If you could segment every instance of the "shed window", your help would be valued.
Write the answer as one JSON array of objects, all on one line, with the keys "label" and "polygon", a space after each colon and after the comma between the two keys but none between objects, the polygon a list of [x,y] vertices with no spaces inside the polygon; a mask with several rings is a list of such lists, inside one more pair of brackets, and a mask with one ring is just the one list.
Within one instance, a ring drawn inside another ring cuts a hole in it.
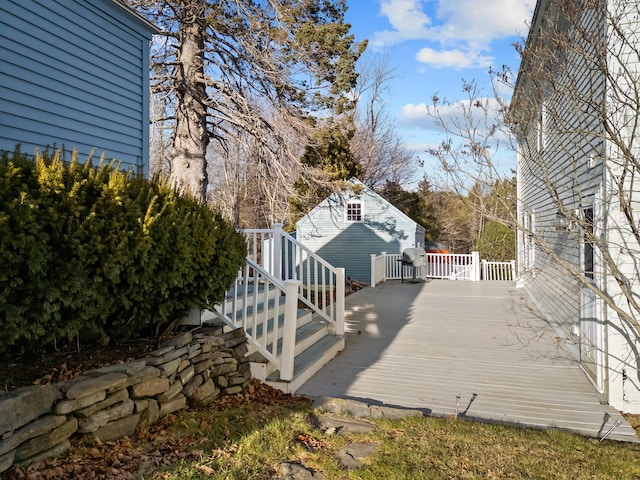
[{"label": "shed window", "polygon": [[349,201],[346,206],[346,222],[363,222],[362,209],[362,203],[355,201]]}]

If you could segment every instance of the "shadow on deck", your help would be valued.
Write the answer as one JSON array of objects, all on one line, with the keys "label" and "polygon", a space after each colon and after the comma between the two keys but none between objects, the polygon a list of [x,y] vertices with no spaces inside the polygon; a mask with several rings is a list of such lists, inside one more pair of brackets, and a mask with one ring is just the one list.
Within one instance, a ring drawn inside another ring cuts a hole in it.
[{"label": "shadow on deck", "polygon": [[450,416],[455,414],[457,402],[459,417],[539,428],[555,428],[601,438],[618,419],[623,422],[607,438],[626,441],[640,441],[632,428],[615,409],[601,402],[594,388],[562,342],[525,294],[509,282],[461,282],[436,280],[426,283],[402,283],[394,281],[360,291],[346,299],[346,349],[299,389],[297,393],[311,397],[351,398],[370,403],[423,410],[426,415]]}]

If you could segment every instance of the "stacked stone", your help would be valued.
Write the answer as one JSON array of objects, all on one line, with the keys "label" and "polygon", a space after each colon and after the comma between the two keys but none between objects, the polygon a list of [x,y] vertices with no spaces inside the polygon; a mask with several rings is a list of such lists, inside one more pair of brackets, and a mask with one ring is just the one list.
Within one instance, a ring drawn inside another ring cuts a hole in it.
[{"label": "stacked stone", "polygon": [[176,336],[142,359],[85,372],[72,380],[54,385],[27,387],[0,396],[0,473],[17,464],[26,464],[63,453],[70,448],[69,438],[75,433],[91,436],[102,441],[108,441],[132,435],[138,427],[147,427],[166,415],[185,408],[188,401],[200,405],[206,405],[222,394],[234,394],[240,392],[251,379],[249,362],[246,358],[247,349],[246,338],[242,329],[223,333],[218,329],[203,329],[194,334],[188,332]]},{"label": "stacked stone", "polygon": [[77,421],[69,419],[65,416],[59,416],[53,413],[52,407],[57,400],[61,398],[60,390],[52,386],[38,386],[15,390],[0,397],[0,472],[7,470],[15,463],[30,459],[36,461],[46,456],[51,451],[55,455],[61,454],[70,448],[69,438],[77,429]]}]

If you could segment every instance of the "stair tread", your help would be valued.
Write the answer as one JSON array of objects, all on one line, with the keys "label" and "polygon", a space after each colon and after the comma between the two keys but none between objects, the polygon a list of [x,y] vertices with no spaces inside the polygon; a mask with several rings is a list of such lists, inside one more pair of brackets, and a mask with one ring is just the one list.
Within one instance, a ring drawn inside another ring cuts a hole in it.
[{"label": "stair tread", "polygon": [[[260,301],[255,305],[255,309],[258,314],[263,313],[265,306],[264,301]],[[267,301],[267,308],[272,309],[276,307],[276,302],[274,298],[272,298]],[[285,304],[285,297],[283,294],[279,299],[278,305],[283,309]],[[246,309],[248,315],[252,315],[254,310],[254,305],[248,305]],[[243,311],[242,307],[236,309],[236,316],[241,318]]]},{"label": "stair tread", "polygon": [[[236,298],[240,298],[244,295],[245,287],[248,295],[252,294],[256,288],[254,282],[248,282],[244,285],[240,283],[237,287],[237,293]],[[259,283],[257,288],[259,292],[264,292],[265,288],[264,283]],[[235,289],[233,286],[227,292],[228,295],[232,297]],[[271,283],[268,290],[271,292],[275,290],[275,286]]]},{"label": "stair tread", "polygon": [[[326,322],[318,316],[314,316],[310,321],[300,326],[296,330],[296,335],[295,339],[296,343],[301,343],[307,338],[313,335],[324,328],[326,328]],[[267,360],[257,351],[249,355],[249,360],[253,362],[264,362]],[[281,346],[282,342],[282,338],[278,338],[278,352],[281,352],[282,348]],[[272,344],[267,345],[267,349],[271,351]]]},{"label": "stair tread", "polygon": [[[335,345],[343,340],[344,337],[336,335],[326,335],[326,336],[296,356],[294,362],[294,366],[293,381],[307,369],[313,365],[315,360],[321,357],[323,353],[331,349]],[[277,382],[281,381],[279,377],[280,373],[278,369],[267,377],[267,381]]]},{"label": "stair tread", "polygon": [[[297,309],[297,320],[301,320],[307,315],[311,314],[311,310],[301,309]],[[274,319],[270,317],[267,321],[267,333],[273,332],[274,326]],[[277,324],[280,329],[284,324],[284,312],[278,316]],[[264,327],[264,322],[260,322],[257,327],[257,331],[256,336],[262,336],[263,334],[262,330]],[[245,331],[249,334],[252,334],[252,327],[245,327]]]}]

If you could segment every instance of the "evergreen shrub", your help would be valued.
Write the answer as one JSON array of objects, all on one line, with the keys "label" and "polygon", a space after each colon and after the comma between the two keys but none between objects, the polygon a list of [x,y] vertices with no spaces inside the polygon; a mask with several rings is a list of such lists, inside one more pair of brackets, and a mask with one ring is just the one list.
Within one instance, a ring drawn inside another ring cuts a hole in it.
[{"label": "evergreen shrub", "polygon": [[4,154],[0,162],[0,335],[0,352],[19,347],[33,349],[78,335],[99,335],[103,338],[134,338],[151,332],[158,335],[180,320],[193,307],[221,300],[245,258],[246,248],[243,238],[217,213],[193,199],[180,196],[164,181],[150,181],[120,170],[118,164],[102,161],[95,167],[90,158],[82,165],[75,156],[70,164],[63,163],[57,154],[52,157],[38,153],[32,162],[17,151],[12,155]]},{"label": "evergreen shrub", "polygon": [[482,233],[477,241],[475,249],[479,252],[481,258],[492,261],[510,261],[514,259],[516,253],[515,248],[516,244],[515,231],[508,226],[496,221],[489,221],[485,226]]}]

